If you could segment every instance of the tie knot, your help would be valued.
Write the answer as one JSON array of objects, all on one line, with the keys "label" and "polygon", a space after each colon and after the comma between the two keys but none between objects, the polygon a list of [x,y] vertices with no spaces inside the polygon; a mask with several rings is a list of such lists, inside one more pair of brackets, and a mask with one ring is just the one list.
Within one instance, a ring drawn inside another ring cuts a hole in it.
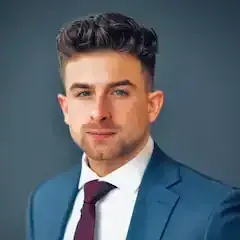
[{"label": "tie knot", "polygon": [[95,180],[89,182],[84,185],[84,192],[85,196],[84,201],[85,203],[89,203],[94,204],[102,198],[110,191],[115,188],[115,186],[109,183],[102,181]]}]

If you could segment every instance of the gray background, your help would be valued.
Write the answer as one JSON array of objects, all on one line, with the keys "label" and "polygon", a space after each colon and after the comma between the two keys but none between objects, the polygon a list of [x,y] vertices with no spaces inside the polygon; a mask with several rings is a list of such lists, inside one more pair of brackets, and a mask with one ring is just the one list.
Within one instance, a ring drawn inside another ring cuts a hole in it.
[{"label": "gray background", "polygon": [[239,135],[240,110],[238,93],[240,88],[239,73],[239,50],[240,38],[239,34],[240,6],[239,1],[170,1],[108,0],[96,1],[64,0],[47,1],[5,1],[0,2],[0,27],[1,31],[0,58],[0,104],[1,109],[0,116],[0,190],[0,239],[15,240],[24,239],[25,213],[28,195],[39,182],[69,168],[80,160],[80,150],[72,143],[57,103],[56,94],[61,90],[58,75],[55,45],[55,37],[62,23],[74,19],[79,16],[104,11],[118,11],[132,16],[144,23],[155,28],[160,37],[160,55],[158,56],[156,86],[165,92],[165,107],[158,121],[153,127],[153,136],[164,151],[177,160],[208,175],[234,186],[240,186]]}]

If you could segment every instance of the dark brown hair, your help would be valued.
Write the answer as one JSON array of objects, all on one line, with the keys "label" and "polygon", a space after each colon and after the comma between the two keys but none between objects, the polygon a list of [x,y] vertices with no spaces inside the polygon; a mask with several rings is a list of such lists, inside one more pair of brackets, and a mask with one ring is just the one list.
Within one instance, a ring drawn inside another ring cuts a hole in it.
[{"label": "dark brown hair", "polygon": [[148,85],[151,90],[153,89],[156,58],[156,54],[158,50],[158,44],[157,35],[153,29],[149,29],[137,23],[134,19],[119,13],[103,13],[95,15],[91,15],[81,19],[73,21],[62,28],[57,36],[57,45],[60,67],[60,71],[63,79],[64,65],[70,57],[71,58],[74,54],[102,50],[110,50],[128,53],[138,58],[142,64],[143,68],[147,71],[149,77],[148,80]]}]

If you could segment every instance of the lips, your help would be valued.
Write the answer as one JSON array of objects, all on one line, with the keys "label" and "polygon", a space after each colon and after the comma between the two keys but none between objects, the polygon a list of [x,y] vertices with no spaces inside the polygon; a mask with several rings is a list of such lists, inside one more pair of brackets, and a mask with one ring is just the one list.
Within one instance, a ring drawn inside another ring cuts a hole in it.
[{"label": "lips", "polygon": [[102,130],[90,130],[92,131],[87,131],[88,134],[97,135],[112,135],[116,133],[117,132]]},{"label": "lips", "polygon": [[88,134],[95,135],[100,135],[98,136],[103,135],[112,135],[116,133],[96,133],[88,132]]},{"label": "lips", "polygon": [[111,139],[111,137],[115,135],[117,133],[112,132],[100,131],[90,131],[92,132],[87,132],[87,134],[93,138],[95,140],[100,141],[104,140]]}]

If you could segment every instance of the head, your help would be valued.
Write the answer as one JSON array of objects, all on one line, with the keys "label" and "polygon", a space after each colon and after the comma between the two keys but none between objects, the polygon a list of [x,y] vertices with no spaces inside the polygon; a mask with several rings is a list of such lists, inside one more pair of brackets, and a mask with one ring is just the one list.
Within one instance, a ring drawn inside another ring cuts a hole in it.
[{"label": "head", "polygon": [[58,99],[64,116],[65,122],[69,127],[70,133],[75,143],[86,153],[89,158],[100,161],[105,160],[111,161],[130,158],[137,154],[147,141],[150,131],[150,126],[156,119],[160,112],[163,102],[163,92],[154,90],[154,77],[157,48],[157,36],[153,29],[148,29],[138,23],[133,19],[118,13],[104,13],[74,21],[61,29],[57,38],[57,44],[61,76],[65,91],[65,94],[58,94]]}]

